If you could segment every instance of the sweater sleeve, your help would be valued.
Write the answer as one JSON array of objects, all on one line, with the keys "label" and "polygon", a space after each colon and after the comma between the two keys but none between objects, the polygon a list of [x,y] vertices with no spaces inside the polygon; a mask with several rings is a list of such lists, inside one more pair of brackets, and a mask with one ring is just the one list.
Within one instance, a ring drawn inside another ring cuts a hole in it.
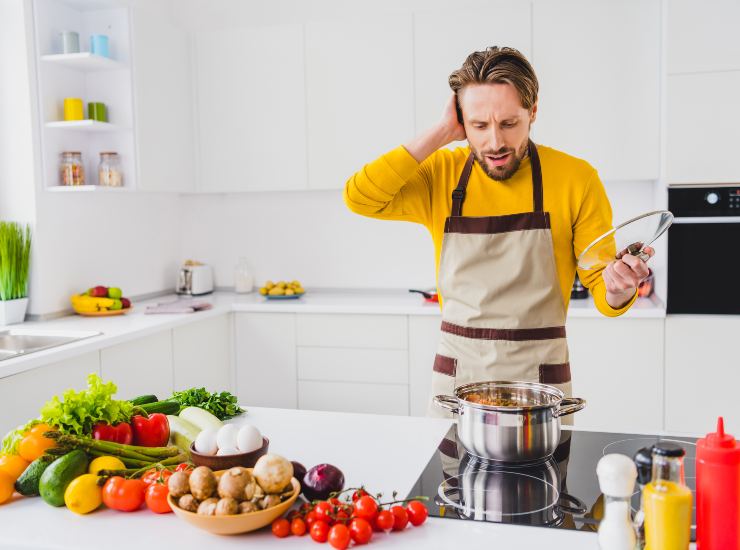
[{"label": "sweater sleeve", "polygon": [[345,204],[351,211],[364,216],[381,219],[408,221],[431,226],[431,202],[433,154],[422,163],[418,163],[414,158],[402,145],[366,165],[358,172],[351,176],[345,185],[343,196]]},{"label": "sweater sleeve", "polygon": [[[573,233],[574,251],[577,258],[588,245],[601,235],[612,228],[612,212],[610,203],[603,185],[598,176],[597,172],[594,170],[585,190],[580,209],[575,222]],[[611,307],[606,299],[606,287],[602,275],[603,269],[587,270],[578,269],[578,276],[585,287],[589,288],[593,296],[595,305],[602,314],[608,317],[616,317],[627,311],[632,305],[637,297],[637,292],[624,307],[617,309]]]}]

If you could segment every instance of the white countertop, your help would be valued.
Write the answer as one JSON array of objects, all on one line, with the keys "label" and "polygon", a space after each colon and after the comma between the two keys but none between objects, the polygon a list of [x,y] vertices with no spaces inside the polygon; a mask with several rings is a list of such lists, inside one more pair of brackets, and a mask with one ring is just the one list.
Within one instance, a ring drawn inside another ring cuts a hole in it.
[{"label": "white countertop", "polygon": [[[10,326],[5,328],[33,328],[51,331],[95,331],[103,334],[72,343],[14,358],[0,361],[0,378],[8,376],[54,362],[189,323],[234,312],[273,312],[412,315],[440,316],[439,304],[426,303],[420,295],[401,290],[349,290],[309,289],[304,296],[293,300],[269,300],[257,293],[243,294],[221,291],[198,298],[214,304],[210,310],[187,314],[144,314],[146,306],[178,299],[174,294],[135,303],[131,313],[112,317],[85,317],[74,315],[47,321],[29,322]],[[658,300],[639,299],[623,317],[628,318],[665,318],[665,309]],[[596,309],[591,299],[571,301],[568,316],[574,318],[596,318],[602,316]]]},{"label": "white countertop", "polygon": [[[347,488],[364,484],[371,492],[389,495],[396,489],[401,496],[409,493],[452,421],[435,419],[259,408],[250,408],[244,420],[254,424],[270,439],[270,451],[300,462],[309,467],[324,461],[338,466],[345,475]],[[12,501],[0,507],[3,527],[0,531],[0,548],[75,549],[120,549],[164,547],[182,550],[212,548],[319,548],[308,536],[277,539],[268,530],[237,536],[217,536],[199,530],[183,522],[172,514],[158,515],[143,509],[129,514],[103,509],[81,517],[64,508],[53,508],[37,498],[25,498],[15,495]],[[373,534],[372,548],[401,548],[450,549],[473,543],[479,548],[568,548],[574,550],[599,548],[595,534],[561,529],[515,526],[449,519],[430,518],[421,528],[409,527],[401,533]]]}]

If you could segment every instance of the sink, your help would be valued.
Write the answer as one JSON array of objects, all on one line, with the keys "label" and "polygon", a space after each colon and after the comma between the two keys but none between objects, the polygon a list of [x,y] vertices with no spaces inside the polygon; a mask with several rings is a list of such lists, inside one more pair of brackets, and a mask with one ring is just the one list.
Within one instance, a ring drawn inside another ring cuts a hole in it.
[{"label": "sink", "polygon": [[0,331],[0,361],[59,346],[102,334],[94,331],[53,331],[29,329],[9,329]]}]

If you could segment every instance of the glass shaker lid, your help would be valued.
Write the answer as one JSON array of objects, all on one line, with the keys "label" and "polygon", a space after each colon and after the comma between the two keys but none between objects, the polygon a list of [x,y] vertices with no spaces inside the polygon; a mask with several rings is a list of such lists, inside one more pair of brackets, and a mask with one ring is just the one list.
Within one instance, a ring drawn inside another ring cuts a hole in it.
[{"label": "glass shaker lid", "polygon": [[[611,262],[627,254],[642,257],[644,248],[649,246],[663,234],[672,225],[674,217],[670,211],[661,210],[643,214],[627,221],[608,231],[596,239],[583,250],[578,259],[578,268],[590,270],[603,268]],[[646,254],[643,259],[648,259]]]}]

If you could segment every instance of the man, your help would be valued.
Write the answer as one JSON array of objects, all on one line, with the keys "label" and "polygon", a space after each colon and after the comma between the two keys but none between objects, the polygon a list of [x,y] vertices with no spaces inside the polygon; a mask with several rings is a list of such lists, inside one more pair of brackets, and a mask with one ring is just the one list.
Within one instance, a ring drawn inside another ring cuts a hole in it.
[{"label": "man", "polygon": [[[570,396],[571,382],[564,324],[578,255],[592,241],[611,227],[611,207],[597,172],[587,162],[542,145],[536,146],[529,138],[531,125],[536,120],[538,84],[534,71],[524,56],[515,49],[493,47],[469,55],[462,67],[448,77],[452,93],[439,123],[409,142],[365,166],[347,181],[344,193],[345,204],[356,213],[381,219],[412,221],[426,225],[434,240],[437,263],[437,281],[442,303],[442,333],[433,368],[433,394],[451,394],[459,384],[484,380],[537,381],[557,386]],[[643,260],[628,254],[599,271],[579,271],[580,280],[591,290],[597,309],[606,316],[619,316],[633,304],[639,282],[649,274]],[[444,147],[452,141],[467,139],[468,145],[451,151]],[[432,407],[431,414],[443,414]]]}]

